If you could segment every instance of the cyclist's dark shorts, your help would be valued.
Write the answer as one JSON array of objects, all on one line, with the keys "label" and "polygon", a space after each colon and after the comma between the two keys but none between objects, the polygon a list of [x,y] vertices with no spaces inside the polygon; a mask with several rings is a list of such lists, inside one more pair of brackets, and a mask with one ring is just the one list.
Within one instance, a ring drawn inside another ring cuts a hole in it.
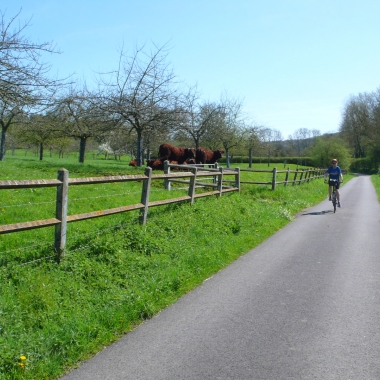
[{"label": "cyclist's dark shorts", "polygon": [[334,186],[335,184],[336,189],[339,189],[340,183],[339,181],[329,180],[329,186]]}]

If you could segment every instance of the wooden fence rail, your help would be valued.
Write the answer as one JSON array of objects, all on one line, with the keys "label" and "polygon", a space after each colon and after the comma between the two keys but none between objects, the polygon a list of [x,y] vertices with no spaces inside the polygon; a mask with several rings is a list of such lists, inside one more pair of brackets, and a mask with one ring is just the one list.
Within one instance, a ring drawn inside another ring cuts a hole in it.
[{"label": "wooden fence rail", "polygon": [[[221,196],[223,192],[240,191],[240,169],[230,170],[219,170],[218,173],[213,173],[216,178],[216,183],[212,185],[198,180],[211,174],[205,169],[199,172],[197,167],[191,167],[186,164],[186,172],[169,173],[159,174],[152,174],[152,168],[146,167],[144,175],[131,175],[85,178],[69,178],[69,172],[65,169],[58,170],[58,180],[42,180],[0,181],[0,190],[5,189],[56,187],[56,214],[55,218],[12,224],[0,225],[0,234],[4,234],[23,231],[33,229],[55,226],[55,242],[54,246],[59,260],[63,257],[66,245],[67,223],[75,222],[135,210],[140,210],[140,223],[146,224],[149,207],[153,207],[185,201],[193,202],[197,198],[215,195]],[[90,185],[104,183],[127,182],[127,181],[142,182],[141,202],[140,203],[104,210],[95,211],[76,215],[68,215],[69,186]],[[183,182],[188,184],[188,195],[170,199],[150,202],[151,184],[152,180],[164,180],[179,181],[183,178],[189,178],[189,180]],[[229,186],[223,185],[223,179],[225,175],[232,175],[235,177],[234,186]],[[212,186],[214,190],[197,194],[194,189],[201,184],[204,188]]]}]

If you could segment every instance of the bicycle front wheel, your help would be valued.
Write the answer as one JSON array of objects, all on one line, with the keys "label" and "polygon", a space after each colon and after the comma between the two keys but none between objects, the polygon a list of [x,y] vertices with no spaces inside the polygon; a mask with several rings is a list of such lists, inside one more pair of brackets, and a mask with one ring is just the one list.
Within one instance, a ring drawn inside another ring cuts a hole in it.
[{"label": "bicycle front wheel", "polygon": [[334,214],[336,211],[337,201],[336,196],[335,189],[334,189],[332,197],[332,199]]}]

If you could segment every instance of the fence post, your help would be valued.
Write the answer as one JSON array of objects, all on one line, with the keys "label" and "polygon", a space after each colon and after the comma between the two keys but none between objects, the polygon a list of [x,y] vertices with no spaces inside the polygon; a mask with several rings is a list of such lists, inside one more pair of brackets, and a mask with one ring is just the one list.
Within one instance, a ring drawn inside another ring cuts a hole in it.
[{"label": "fence post", "polygon": [[[218,169],[218,163],[216,162],[211,166],[209,167],[212,168]],[[215,175],[213,177],[213,183],[216,184],[218,180],[217,177],[219,176]]]},{"label": "fence post", "polygon": [[[217,187],[219,192],[219,196],[223,195],[222,194],[223,184],[222,186],[223,178],[223,167],[221,167],[219,168],[220,174],[218,174],[218,187]],[[216,178],[216,176],[213,177]]]},{"label": "fence post", "polygon": [[290,167],[288,167],[286,174],[286,176],[284,186],[286,187],[288,183],[289,175],[290,171]]},{"label": "fence post", "polygon": [[143,181],[142,193],[141,198],[141,202],[144,206],[144,208],[140,210],[140,216],[139,218],[140,224],[146,225],[148,210],[149,202],[149,198],[151,185],[152,173],[152,168],[146,166],[144,174],[148,177]]},{"label": "fence post", "polygon": [[303,170],[305,169],[302,169],[300,177],[299,184],[302,184],[302,179],[305,171]]},{"label": "fence post", "polygon": [[310,182],[312,174],[312,168],[309,168],[308,171],[307,182]]},{"label": "fence post", "polygon": [[297,176],[298,174],[298,170],[299,170],[297,167],[295,174],[293,182],[293,187],[296,183]]},{"label": "fence post", "polygon": [[235,185],[238,189],[239,194],[240,192],[240,168],[238,167],[239,168],[235,168],[236,173],[235,176]]},{"label": "fence post", "polygon": [[58,172],[58,180],[62,182],[57,188],[56,201],[56,219],[60,220],[61,222],[55,226],[55,251],[57,255],[58,262],[63,258],[66,246],[67,224],[68,198],[68,180],[69,174],[68,170],[62,168]]},{"label": "fence post", "polygon": [[272,187],[272,190],[275,190],[276,188],[276,183],[277,169],[275,166],[273,169]]},{"label": "fence post", "polygon": [[[164,173],[166,174],[170,174],[170,169],[169,162],[170,161],[166,160],[164,162]],[[165,189],[170,191],[171,189],[171,180],[170,182],[169,178],[165,178],[164,182],[165,184]]]},{"label": "fence post", "polygon": [[188,192],[188,196],[191,198],[190,201],[192,205],[194,202],[195,190],[197,174],[197,167],[193,167],[191,170],[194,176],[190,177],[190,182]]}]

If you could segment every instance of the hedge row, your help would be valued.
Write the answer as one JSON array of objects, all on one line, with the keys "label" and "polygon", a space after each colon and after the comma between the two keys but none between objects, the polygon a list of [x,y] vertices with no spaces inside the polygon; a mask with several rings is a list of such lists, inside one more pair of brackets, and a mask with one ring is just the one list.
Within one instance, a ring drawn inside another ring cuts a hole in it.
[{"label": "hedge row", "polygon": [[[270,163],[277,163],[286,165],[287,164],[292,164],[308,166],[314,166],[312,158],[308,157],[270,157]],[[249,164],[249,156],[239,156],[231,155],[230,158],[230,163],[245,163]],[[268,163],[268,157],[252,157],[252,163]],[[218,162],[222,163],[226,163],[226,158],[224,155]]]}]

